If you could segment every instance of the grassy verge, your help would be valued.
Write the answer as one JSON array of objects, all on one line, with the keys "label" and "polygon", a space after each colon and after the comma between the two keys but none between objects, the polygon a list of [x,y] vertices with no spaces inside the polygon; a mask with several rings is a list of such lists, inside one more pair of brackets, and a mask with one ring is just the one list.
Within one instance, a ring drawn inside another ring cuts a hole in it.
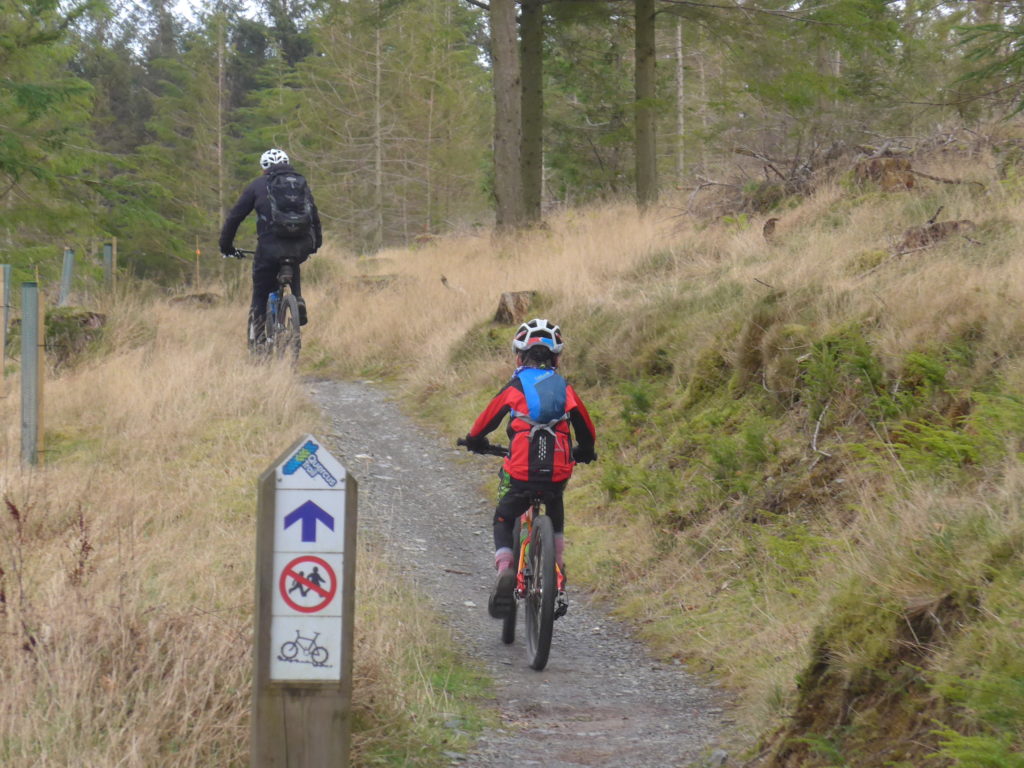
[{"label": "grassy verge", "polygon": [[[52,372],[46,385],[46,465],[29,471],[19,462],[20,418],[16,379],[6,378],[0,402],[2,453],[0,480],[0,761],[4,766],[228,766],[248,763],[254,556],[255,479],[287,443],[319,422],[300,381],[285,366],[251,366],[241,341],[245,310],[238,304],[200,308],[140,295],[102,307],[109,325],[74,364]],[[412,590],[383,568],[366,544],[358,553],[354,765],[432,766],[444,762],[442,752],[463,747],[484,720],[487,680],[452,653],[446,631],[411,598]]]}]

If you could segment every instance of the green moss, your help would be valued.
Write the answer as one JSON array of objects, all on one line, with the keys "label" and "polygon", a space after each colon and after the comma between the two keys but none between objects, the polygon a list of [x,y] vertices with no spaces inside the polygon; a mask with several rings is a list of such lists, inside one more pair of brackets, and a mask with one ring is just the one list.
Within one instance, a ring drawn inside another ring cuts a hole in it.
[{"label": "green moss", "polygon": [[692,408],[703,400],[722,389],[728,381],[730,376],[731,366],[720,353],[719,349],[715,346],[704,350],[697,359],[687,383],[683,398],[682,405],[684,409]]},{"label": "green moss", "polygon": [[878,266],[892,255],[889,251],[881,249],[873,249],[859,252],[849,259],[847,262],[845,270],[848,275],[855,276],[860,275]]},{"label": "green moss", "polygon": [[483,359],[509,356],[510,341],[516,330],[516,326],[506,326],[487,322],[476,325],[467,332],[459,343],[453,345],[450,363],[455,366],[478,364]]}]

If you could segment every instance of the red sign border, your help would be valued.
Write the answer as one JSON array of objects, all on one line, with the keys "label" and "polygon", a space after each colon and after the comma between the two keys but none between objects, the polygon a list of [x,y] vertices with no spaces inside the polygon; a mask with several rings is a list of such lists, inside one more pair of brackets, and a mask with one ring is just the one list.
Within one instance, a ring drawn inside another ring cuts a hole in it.
[{"label": "red sign border", "polygon": [[[282,570],[279,582],[279,592],[287,605],[298,612],[310,614],[320,611],[327,607],[336,594],[338,585],[338,579],[329,563],[317,556],[306,554],[295,558],[288,563]],[[312,607],[302,606],[292,601],[288,594],[286,587],[286,579],[293,566],[302,561],[311,561],[324,567],[332,579],[332,585],[331,589],[321,604]]]}]

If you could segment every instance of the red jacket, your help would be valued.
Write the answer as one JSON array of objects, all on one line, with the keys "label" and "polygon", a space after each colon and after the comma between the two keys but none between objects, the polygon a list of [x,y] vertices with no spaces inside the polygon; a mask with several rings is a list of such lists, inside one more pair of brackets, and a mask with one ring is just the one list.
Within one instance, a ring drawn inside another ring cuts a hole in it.
[{"label": "red jacket", "polygon": [[539,427],[529,419],[530,409],[523,383],[518,371],[476,419],[469,433],[471,438],[482,437],[496,429],[507,414],[512,414],[506,430],[510,440],[510,452],[504,463],[504,468],[512,478],[524,481],[544,481],[561,482],[569,479],[574,468],[570,427],[578,445],[586,452],[592,452],[595,444],[596,432],[587,410],[572,387],[565,382],[565,418],[547,427]]}]

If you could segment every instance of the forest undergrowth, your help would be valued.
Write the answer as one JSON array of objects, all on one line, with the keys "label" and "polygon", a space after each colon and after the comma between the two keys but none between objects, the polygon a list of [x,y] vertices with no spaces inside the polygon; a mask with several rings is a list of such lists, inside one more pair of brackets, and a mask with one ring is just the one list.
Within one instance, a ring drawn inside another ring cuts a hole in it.
[{"label": "forest undergrowth", "polygon": [[[528,313],[561,322],[567,342],[562,369],[584,396],[598,425],[600,462],[579,470],[568,493],[569,557],[575,582],[611,601],[657,651],[725,682],[737,695],[738,724],[730,747],[739,762],[763,766],[921,766],[1019,766],[1024,744],[1024,654],[1019,631],[1024,620],[1021,438],[1024,433],[1024,225],[1018,157],[968,143],[912,158],[915,167],[946,182],[925,179],[893,191],[854,177],[852,164],[761,213],[729,210],[722,201],[679,199],[641,217],[629,207],[610,206],[552,214],[546,228],[504,241],[464,235],[370,258],[315,264],[309,304],[323,315],[309,350],[311,367],[328,373],[392,378],[425,420],[456,437],[512,371],[508,341],[515,326],[492,322],[502,291],[536,291]],[[945,236],[907,247],[908,231],[946,220],[964,222]],[[767,218],[778,219],[769,238],[761,230]]]}]

